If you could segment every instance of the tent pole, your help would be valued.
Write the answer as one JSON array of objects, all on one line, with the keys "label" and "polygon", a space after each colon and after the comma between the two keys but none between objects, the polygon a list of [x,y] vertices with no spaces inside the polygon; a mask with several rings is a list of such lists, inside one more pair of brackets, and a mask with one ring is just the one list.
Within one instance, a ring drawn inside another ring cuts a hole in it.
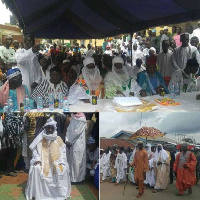
[{"label": "tent pole", "polygon": [[95,40],[95,52],[97,55],[97,49],[96,42],[96,38]]},{"label": "tent pole", "polygon": [[131,66],[133,66],[132,55],[132,45],[133,33],[131,31],[130,36],[130,41],[131,55]]}]

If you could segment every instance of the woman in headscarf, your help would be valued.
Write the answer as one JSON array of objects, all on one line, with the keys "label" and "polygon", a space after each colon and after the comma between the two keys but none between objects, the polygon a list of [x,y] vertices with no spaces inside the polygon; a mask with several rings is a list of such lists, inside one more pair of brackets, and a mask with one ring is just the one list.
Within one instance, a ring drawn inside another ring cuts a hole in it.
[{"label": "woman in headscarf", "polygon": [[135,80],[131,77],[130,76],[125,66],[124,65],[124,60],[119,56],[117,56],[113,58],[112,63],[112,73],[107,74],[104,79],[105,88],[106,92],[106,97],[108,98],[112,98],[117,95],[120,94],[124,95],[122,96],[127,96],[139,93],[139,92],[141,89]]},{"label": "woman in headscarf", "polygon": [[86,93],[86,94],[91,95],[95,95],[99,97],[101,96],[103,99],[103,83],[102,78],[99,70],[96,65],[95,67],[95,62],[93,57],[89,56],[87,56],[83,61],[84,66],[82,70],[82,74],[80,74],[77,80],[77,84],[78,84],[84,88]]},{"label": "woman in headscarf", "polygon": [[62,140],[57,134],[57,122],[54,121],[53,118],[47,120],[44,126],[44,130],[35,138],[29,147],[33,153],[31,161],[30,160],[31,166],[29,172],[29,177],[26,190],[25,191],[26,199],[29,200],[35,198],[35,200],[43,200],[62,199],[66,199],[70,196],[71,190],[71,186],[69,172],[69,168],[66,156],[66,146]]},{"label": "woman in headscarf", "polygon": [[[8,70],[7,75],[7,80],[4,84],[0,89],[0,110],[4,107],[6,102],[7,102],[8,97],[11,97],[13,101],[13,107],[14,111],[16,111],[20,109],[20,102],[21,104],[24,100],[25,95],[29,95],[28,90],[26,85],[22,85],[22,76],[21,71],[17,68],[12,69]],[[33,108],[33,103],[30,105],[32,105],[31,108]]]}]

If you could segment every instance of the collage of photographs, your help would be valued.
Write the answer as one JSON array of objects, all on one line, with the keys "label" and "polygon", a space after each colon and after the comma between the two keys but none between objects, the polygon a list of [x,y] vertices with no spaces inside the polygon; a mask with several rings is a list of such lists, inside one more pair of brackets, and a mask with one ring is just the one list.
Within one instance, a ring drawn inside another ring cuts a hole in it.
[{"label": "collage of photographs", "polygon": [[200,27],[200,0],[194,0],[151,0],[42,0],[0,0],[0,200],[132,200],[140,198],[144,200],[197,200],[200,188]]}]

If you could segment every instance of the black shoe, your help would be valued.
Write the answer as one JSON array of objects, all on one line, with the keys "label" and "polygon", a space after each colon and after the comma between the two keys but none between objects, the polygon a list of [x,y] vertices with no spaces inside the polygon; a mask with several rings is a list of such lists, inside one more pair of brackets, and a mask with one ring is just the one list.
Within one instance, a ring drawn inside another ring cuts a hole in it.
[{"label": "black shoe", "polygon": [[188,190],[188,194],[192,194],[192,188],[189,188]]}]

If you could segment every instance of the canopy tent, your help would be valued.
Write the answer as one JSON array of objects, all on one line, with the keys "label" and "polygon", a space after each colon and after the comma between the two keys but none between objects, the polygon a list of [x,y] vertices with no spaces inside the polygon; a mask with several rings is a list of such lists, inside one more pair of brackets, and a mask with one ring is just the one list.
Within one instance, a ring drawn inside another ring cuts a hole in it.
[{"label": "canopy tent", "polygon": [[17,18],[18,18],[20,27],[24,30],[25,33],[32,33],[35,37],[42,38],[79,39],[96,38],[100,38],[117,35],[119,34],[130,33],[149,28],[149,27],[170,24],[196,20],[200,18],[200,0],[194,0],[190,1],[186,0],[122,0],[51,0],[2,0]]}]

